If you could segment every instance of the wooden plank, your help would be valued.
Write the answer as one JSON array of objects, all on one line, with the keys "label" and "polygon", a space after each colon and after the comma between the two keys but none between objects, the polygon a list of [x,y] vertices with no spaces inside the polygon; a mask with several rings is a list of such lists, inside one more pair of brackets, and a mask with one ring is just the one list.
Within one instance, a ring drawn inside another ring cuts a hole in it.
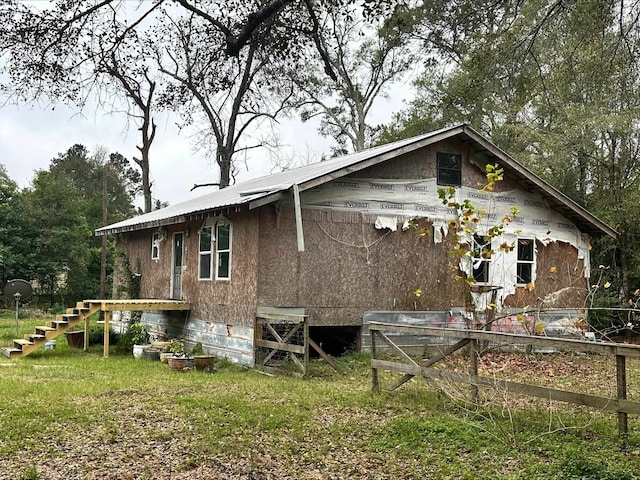
[{"label": "wooden plank", "polygon": [[[620,400],[626,400],[627,396],[626,366],[626,357],[617,354],[616,359],[617,398]],[[627,435],[628,431],[628,420],[626,412],[618,411],[618,427],[619,435]]]},{"label": "wooden plank", "polygon": [[[269,322],[264,324],[264,325],[274,337],[278,341],[274,343],[290,345],[286,343],[297,331],[303,323],[298,323],[295,327],[290,330],[284,338],[282,338]],[[282,349],[275,348],[263,361],[263,365],[266,365],[270,359],[274,356],[277,351]],[[266,340],[258,339],[261,341],[268,341]],[[255,344],[259,347],[258,343]],[[266,348],[271,348],[270,346]]]},{"label": "wooden plank", "polygon": [[526,344],[566,350],[616,355],[623,355],[630,358],[640,358],[640,346],[610,342],[593,341],[557,338],[497,332],[490,332],[478,330],[462,330],[446,328],[408,326],[371,322],[369,326],[370,331],[380,331],[398,333],[408,333],[416,335],[426,335],[450,338],[485,340],[496,343],[509,344]]},{"label": "wooden plank", "polygon": [[464,339],[451,346],[443,350],[437,355],[429,359],[421,365],[424,367],[429,367],[442,360],[451,354],[467,345],[470,341],[470,339]]},{"label": "wooden plank", "polygon": [[309,350],[310,342],[312,341],[309,335],[309,329],[308,322],[305,320],[303,323],[303,332],[304,356],[304,368],[303,372],[306,377],[309,370],[309,356],[310,352]]},{"label": "wooden plank", "polygon": [[298,367],[300,369],[303,376],[306,375],[305,365],[298,359],[295,353],[292,352],[288,354],[291,359]]},{"label": "wooden plank", "polygon": [[376,338],[375,332],[372,332],[370,340],[371,342],[370,348],[371,350],[371,369],[372,387],[372,391],[377,392],[379,391],[379,385],[378,368],[374,365],[374,361],[376,361],[377,348],[376,343],[375,336]]},{"label": "wooden plank", "polygon": [[396,390],[403,385],[415,377],[415,375],[411,374],[405,374],[391,387],[387,390],[391,392]]},{"label": "wooden plank", "polygon": [[38,329],[44,331],[55,331],[56,329],[56,328],[48,326],[35,326],[35,329]]},{"label": "wooden plank", "polygon": [[338,367],[333,362],[327,354],[310,338],[308,338],[308,342],[311,347],[335,370],[339,373],[342,373]]},{"label": "wooden plank", "polygon": [[111,312],[109,311],[105,311],[104,318],[103,344],[103,357],[107,358],[109,355],[109,336],[110,326],[109,328]]},{"label": "wooden plank", "polygon": [[[470,375],[472,378],[476,378],[478,374],[478,344],[476,339],[472,339],[469,344],[470,368]],[[471,384],[471,391],[474,404],[477,406],[479,405],[479,387],[475,384]]]},{"label": "wooden plank", "polygon": [[517,394],[527,395],[550,400],[582,405],[604,411],[617,412],[624,412],[634,414],[640,414],[640,402],[602,397],[586,394],[566,391],[496,379],[489,377],[474,377],[456,372],[431,369],[424,369],[423,374],[433,379],[444,380],[459,383],[464,383],[502,390]]},{"label": "wooden plank", "polygon": [[190,306],[188,302],[173,300],[147,299],[113,299],[109,300],[99,299],[84,300],[84,305],[88,305],[89,308],[98,306],[100,310],[105,311],[123,310],[124,311],[146,311],[183,310],[190,310]]},{"label": "wooden plank", "polygon": [[304,321],[307,317],[307,315],[292,314],[276,313],[265,313],[256,317],[257,322],[260,324],[270,323],[275,324],[285,324],[296,323]]},{"label": "wooden plank", "polygon": [[268,348],[287,352],[300,354],[304,354],[304,346],[271,341],[260,339],[256,341],[256,346]]},{"label": "wooden plank", "polygon": [[377,331],[377,333],[380,337],[392,350],[394,352],[402,358],[406,363],[418,366],[417,363],[408,355],[403,351],[391,340],[381,331]]},{"label": "wooden plank", "polygon": [[373,368],[391,371],[398,373],[408,374],[413,375],[422,375],[422,368],[418,365],[411,365],[404,363],[400,363],[391,361],[376,359],[372,359],[371,364],[372,368]]}]

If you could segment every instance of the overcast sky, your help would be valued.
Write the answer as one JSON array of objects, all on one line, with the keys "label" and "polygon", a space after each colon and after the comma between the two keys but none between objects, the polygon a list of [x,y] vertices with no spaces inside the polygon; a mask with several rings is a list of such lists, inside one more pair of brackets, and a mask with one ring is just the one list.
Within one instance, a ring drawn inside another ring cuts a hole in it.
[{"label": "overcast sky", "polygon": [[[130,159],[137,155],[138,133],[132,124],[127,132],[126,115],[105,115],[95,111],[87,110],[81,115],[63,105],[52,107],[17,107],[6,105],[0,108],[0,162],[6,166],[9,176],[22,187],[29,186],[36,170],[49,168],[50,161],[76,144],[82,144],[92,152],[102,145],[109,153],[118,152]],[[192,139],[186,131],[179,132],[174,120],[165,116],[156,118],[158,128],[151,152],[151,174],[154,197],[172,204],[206,193],[216,187],[203,187],[190,192],[194,184],[211,183],[218,180],[218,171],[207,158],[204,152],[194,152]],[[317,134],[316,125],[293,119],[282,121],[277,128],[281,143],[290,147],[281,150],[284,158],[320,159],[323,154],[328,156],[331,143]],[[239,181],[267,174],[275,167],[264,149],[253,150],[246,166],[243,161],[239,166]],[[379,99],[372,116],[372,124],[389,122],[392,114],[402,107],[402,95],[398,93],[389,99]],[[143,205],[140,198],[136,204]]]},{"label": "overcast sky", "polygon": [[[80,116],[64,106],[43,109],[22,107],[5,106],[0,109],[0,162],[6,166],[9,176],[22,187],[29,186],[37,169],[48,169],[51,160],[75,144],[82,144],[92,152],[102,145],[110,152],[118,152],[129,158],[140,155],[135,146],[139,141],[135,128],[126,129],[126,118],[122,115],[105,115],[89,111]],[[157,118],[158,130],[151,151],[151,173],[155,197],[173,204],[192,196],[206,193],[205,187],[190,191],[194,184],[217,182],[218,173],[208,160],[204,152],[195,152],[188,131],[179,132],[174,120],[166,117]],[[327,147],[328,143],[317,135],[312,127],[288,121],[280,133],[285,143],[297,138],[300,149],[306,150],[305,141],[316,150],[318,158]],[[240,167],[240,180],[269,173],[272,166],[265,151],[254,150],[248,172],[243,163]]]}]

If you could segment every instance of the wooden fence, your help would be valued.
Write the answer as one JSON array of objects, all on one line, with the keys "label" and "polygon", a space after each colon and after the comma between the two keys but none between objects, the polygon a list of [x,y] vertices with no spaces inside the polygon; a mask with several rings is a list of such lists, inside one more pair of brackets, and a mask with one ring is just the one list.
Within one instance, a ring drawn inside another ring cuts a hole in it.
[{"label": "wooden fence", "polygon": [[[465,330],[395,325],[375,322],[369,324],[371,336],[371,355],[372,389],[377,392],[380,388],[378,369],[402,374],[402,377],[388,390],[392,391],[418,375],[437,387],[436,380],[442,380],[470,385],[474,401],[478,401],[478,387],[496,388],[513,393],[587,406],[605,411],[617,412],[619,434],[626,435],[628,431],[628,414],[640,414],[640,402],[627,400],[626,358],[640,358],[640,346],[605,342],[555,338],[473,330]],[[615,356],[617,392],[616,398],[610,398],[497,379],[478,375],[478,362],[479,342],[503,345],[529,345],[566,351],[572,351],[611,355]],[[443,347],[440,353],[419,363],[389,338],[390,333],[398,333],[440,337],[454,343]],[[434,365],[465,346],[469,351],[469,374],[464,374],[444,369],[434,369]],[[383,346],[385,351],[398,360],[379,359]],[[385,345],[378,345],[380,340]]]},{"label": "wooden fence", "polygon": [[339,373],[339,370],[326,353],[310,338],[308,321],[306,315],[278,313],[262,313],[256,319],[254,333],[255,357],[255,368],[268,373],[273,373],[282,369],[289,359],[294,369],[293,374],[301,376],[307,376],[309,364],[309,347],[313,349]]}]

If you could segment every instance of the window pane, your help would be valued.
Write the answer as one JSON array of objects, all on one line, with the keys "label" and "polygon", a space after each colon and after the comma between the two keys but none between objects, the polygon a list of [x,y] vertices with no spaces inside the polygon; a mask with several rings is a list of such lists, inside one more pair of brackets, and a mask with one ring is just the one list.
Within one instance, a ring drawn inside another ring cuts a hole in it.
[{"label": "window pane", "polygon": [[439,170],[438,175],[438,182],[437,180],[438,185],[451,186],[461,186],[461,172],[457,171],[447,170]]},{"label": "window pane", "polygon": [[437,183],[440,185],[461,186],[462,155],[457,154],[445,153],[441,152],[437,152]]},{"label": "window pane", "polygon": [[448,153],[438,152],[437,155],[438,163],[438,167],[446,169],[461,170],[461,155],[457,154],[452,154]]},{"label": "window pane", "polygon": [[218,225],[217,230],[217,239],[216,237],[217,245],[217,250],[228,250],[230,244],[229,239],[230,241],[230,224],[224,225]]},{"label": "window pane", "polygon": [[211,247],[212,227],[202,227],[200,234],[200,243],[199,248],[200,252],[206,252],[211,251]]},{"label": "window pane", "polygon": [[212,257],[211,254],[200,254],[200,260],[199,279],[211,279],[211,261]]},{"label": "window pane", "polygon": [[530,239],[518,239],[518,247],[517,251],[518,257],[518,261],[534,261],[534,251],[533,244],[534,246],[534,241]]},{"label": "window pane", "polygon": [[475,282],[484,283],[489,283],[489,276],[491,253],[491,238],[478,235],[474,235],[473,242],[473,252],[474,256],[473,261],[473,277]]},{"label": "window pane", "polygon": [[475,282],[482,283],[488,283],[489,279],[489,262],[483,261],[473,268],[473,277]]},{"label": "window pane", "polygon": [[229,252],[218,252],[217,274],[217,278],[229,278]]},{"label": "window pane", "polygon": [[528,263],[518,263],[517,268],[517,283],[522,284],[527,284],[532,282],[532,265],[534,264]]},{"label": "window pane", "polygon": [[152,259],[156,259],[159,258],[159,241],[160,237],[158,232],[152,234]]}]

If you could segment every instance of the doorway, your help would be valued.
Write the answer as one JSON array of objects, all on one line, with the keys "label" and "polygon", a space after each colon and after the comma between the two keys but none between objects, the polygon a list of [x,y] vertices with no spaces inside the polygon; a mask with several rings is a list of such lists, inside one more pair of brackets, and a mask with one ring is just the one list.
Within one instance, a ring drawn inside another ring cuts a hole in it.
[{"label": "doorway", "polygon": [[178,232],[173,234],[172,263],[171,299],[182,300],[182,275],[183,267],[184,241],[182,232]]}]

